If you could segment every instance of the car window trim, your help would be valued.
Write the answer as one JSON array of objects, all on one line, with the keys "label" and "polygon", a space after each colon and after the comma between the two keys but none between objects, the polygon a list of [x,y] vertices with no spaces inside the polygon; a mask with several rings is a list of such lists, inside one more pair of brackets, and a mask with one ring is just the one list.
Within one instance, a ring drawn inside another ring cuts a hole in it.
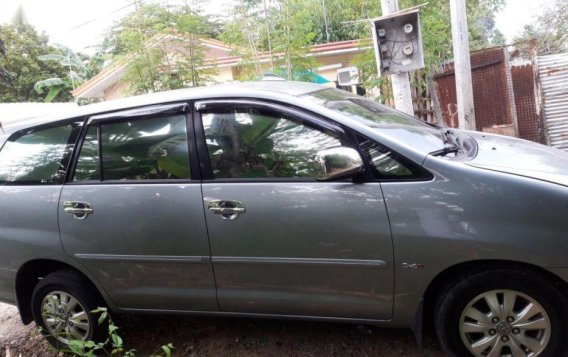
[{"label": "car window trim", "polygon": [[[197,183],[201,183],[201,176],[198,168],[198,160],[195,144],[195,136],[192,115],[192,105],[193,101],[178,102],[147,106],[140,107],[94,115],[85,118],[83,126],[73,152],[71,166],[67,173],[63,184],[72,185],[86,185],[107,184],[111,185],[122,184],[168,184]],[[187,144],[190,174],[190,178],[174,179],[114,180],[103,180],[101,133],[101,126],[104,124],[110,124],[128,120],[141,120],[151,118],[159,118],[173,114],[184,114],[186,124]],[[99,170],[100,180],[95,180],[73,181],[77,163],[88,129],[93,126],[97,126],[97,134],[99,154]],[[118,113],[117,118],[112,114]]]},{"label": "car window trim", "polygon": [[[314,178],[300,177],[275,177],[253,178],[215,178],[213,172],[206,141],[201,113],[220,107],[226,110],[228,108],[234,109],[239,108],[254,108],[267,110],[290,117],[294,121],[310,124],[308,126],[325,133],[327,131],[335,134],[343,146],[347,146],[359,150],[357,145],[342,127],[338,124],[321,118],[312,114],[300,110],[295,107],[288,107],[278,103],[256,99],[224,98],[211,98],[213,99],[196,100],[193,107],[194,111],[194,122],[201,174],[203,183],[254,183],[299,182],[322,183]],[[337,180],[337,182],[347,181],[352,182],[352,180]]]},{"label": "car window trim", "polygon": [[185,184],[198,184],[202,182],[200,180],[186,179],[149,179],[145,180],[105,180],[107,181],[92,180],[76,181],[66,182],[65,185],[132,185],[155,184],[178,184],[176,185]]},{"label": "car window trim", "polygon": [[153,117],[163,115],[182,113],[185,113],[189,111],[190,107],[188,103],[184,101],[184,102],[161,104],[134,108],[90,116],[87,122],[87,125],[103,121],[118,121],[144,117]]},{"label": "car window trim", "polygon": [[193,122],[193,126],[195,130],[195,134],[196,146],[199,163],[199,169],[200,175],[202,180],[214,180],[212,165],[210,159],[206,141],[202,119],[201,114],[198,110],[194,110],[192,116]]}]

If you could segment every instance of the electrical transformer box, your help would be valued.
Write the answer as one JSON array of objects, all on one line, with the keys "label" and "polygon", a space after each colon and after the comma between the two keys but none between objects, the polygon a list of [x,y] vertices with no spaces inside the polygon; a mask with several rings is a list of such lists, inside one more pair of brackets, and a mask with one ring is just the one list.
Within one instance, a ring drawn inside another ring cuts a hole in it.
[{"label": "electrical transformer box", "polygon": [[408,11],[402,11],[378,18],[372,20],[372,27],[374,47],[376,57],[378,72],[380,76],[402,73],[422,68],[424,67],[424,60],[420,24],[419,9]]}]

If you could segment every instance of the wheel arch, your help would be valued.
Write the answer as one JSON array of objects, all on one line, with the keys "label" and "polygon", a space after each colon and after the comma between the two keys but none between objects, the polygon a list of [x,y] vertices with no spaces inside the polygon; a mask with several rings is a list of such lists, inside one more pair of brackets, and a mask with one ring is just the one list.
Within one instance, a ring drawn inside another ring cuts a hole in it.
[{"label": "wheel arch", "polygon": [[502,269],[517,269],[527,273],[536,274],[549,281],[566,296],[568,295],[568,283],[554,273],[539,266],[522,262],[506,260],[476,260],[459,263],[451,266],[440,272],[429,284],[423,296],[423,309],[417,313],[416,321],[421,321],[421,329],[430,334],[433,330],[434,310],[436,301],[441,292],[445,291],[447,286],[474,273],[482,271]]},{"label": "wheel arch", "polygon": [[24,263],[18,270],[15,283],[16,301],[22,322],[27,325],[33,321],[31,303],[32,293],[39,280],[48,275],[56,271],[65,270],[71,270],[81,275],[89,286],[97,293],[99,298],[110,306],[108,299],[102,294],[99,288],[90,277],[77,268],[67,263],[61,261],[49,259],[36,259]]}]

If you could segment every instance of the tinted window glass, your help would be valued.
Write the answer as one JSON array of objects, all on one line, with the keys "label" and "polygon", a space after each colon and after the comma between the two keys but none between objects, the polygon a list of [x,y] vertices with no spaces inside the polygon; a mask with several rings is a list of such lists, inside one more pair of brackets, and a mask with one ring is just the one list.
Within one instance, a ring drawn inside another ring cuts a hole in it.
[{"label": "tinted window glass", "polygon": [[318,169],[314,160],[317,152],[324,149],[341,146],[341,142],[333,133],[321,131],[290,119],[262,110],[253,109],[247,110],[240,109],[232,111],[219,111],[202,114],[204,129],[214,174],[216,178],[254,178],[277,177],[314,177]]},{"label": "tinted window glass", "polygon": [[425,129],[432,129],[427,124],[409,115],[389,108],[376,102],[363,97],[353,95],[349,92],[331,88],[310,93],[304,96],[304,98],[311,100],[328,108],[342,113],[356,119],[366,119],[378,124],[398,124],[419,127]]},{"label": "tinted window glass", "polygon": [[97,131],[96,127],[89,128],[76,166],[75,180],[90,180],[94,179],[113,180],[177,179],[190,179],[190,174],[185,115],[181,114],[172,116],[106,123],[100,124],[102,159],[102,173],[99,172],[98,164],[99,158]]},{"label": "tinted window glass", "polygon": [[358,122],[373,130],[380,132],[381,134],[400,142],[405,143],[417,150],[425,154],[442,149],[444,146],[444,138],[439,128],[428,124],[409,115],[389,108],[374,101],[353,94],[345,91],[329,88],[303,95],[302,98],[317,104]]},{"label": "tinted window glass", "polygon": [[0,182],[5,183],[9,182],[32,183],[46,184],[53,183],[57,183],[65,172],[65,168],[63,165],[63,160],[70,137],[73,129],[73,125],[67,125],[30,131],[22,135],[14,135],[9,138],[0,152]]},{"label": "tinted window glass", "polygon": [[429,177],[429,174],[409,161],[380,144],[372,140],[358,136],[358,140],[364,159],[368,164],[372,171],[373,176],[377,178],[385,178],[389,179],[404,178],[422,178]]},{"label": "tinted window glass", "polygon": [[103,180],[119,180],[130,179],[134,180],[149,179],[189,179],[190,175],[185,115],[178,115],[158,118],[140,119],[118,123],[101,125],[101,133],[103,164]]},{"label": "tinted window glass", "polygon": [[99,163],[99,152],[97,132],[97,127],[92,125],[88,130],[82,145],[79,157],[76,165],[74,179],[75,181],[90,180],[100,180]]}]

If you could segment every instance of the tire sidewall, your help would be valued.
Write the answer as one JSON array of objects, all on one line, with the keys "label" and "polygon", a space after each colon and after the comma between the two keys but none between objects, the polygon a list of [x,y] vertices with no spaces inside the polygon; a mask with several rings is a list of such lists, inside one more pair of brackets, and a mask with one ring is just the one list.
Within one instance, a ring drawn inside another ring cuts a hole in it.
[{"label": "tire sidewall", "polygon": [[41,314],[42,304],[45,297],[50,293],[57,291],[64,292],[71,295],[80,303],[87,313],[90,326],[90,330],[86,340],[92,340],[97,341],[101,333],[96,316],[90,312],[98,307],[94,305],[88,295],[86,297],[84,291],[79,291],[65,284],[53,283],[41,284],[41,281],[34,290],[32,298],[32,313],[37,326],[41,328],[41,332],[48,342],[58,350],[63,350],[68,349],[68,345],[59,340],[48,332],[46,325]]},{"label": "tire sidewall", "polygon": [[546,350],[539,356],[560,356],[564,350],[565,344],[561,337],[566,335],[566,311],[562,295],[549,283],[526,274],[510,271],[501,273],[497,272],[475,275],[463,280],[449,290],[447,294],[440,299],[436,313],[436,329],[440,340],[447,351],[456,356],[473,356],[462,341],[459,329],[461,315],[468,304],[478,296],[492,290],[513,290],[524,294],[536,300],[544,309],[549,318],[551,326],[551,335]]}]

